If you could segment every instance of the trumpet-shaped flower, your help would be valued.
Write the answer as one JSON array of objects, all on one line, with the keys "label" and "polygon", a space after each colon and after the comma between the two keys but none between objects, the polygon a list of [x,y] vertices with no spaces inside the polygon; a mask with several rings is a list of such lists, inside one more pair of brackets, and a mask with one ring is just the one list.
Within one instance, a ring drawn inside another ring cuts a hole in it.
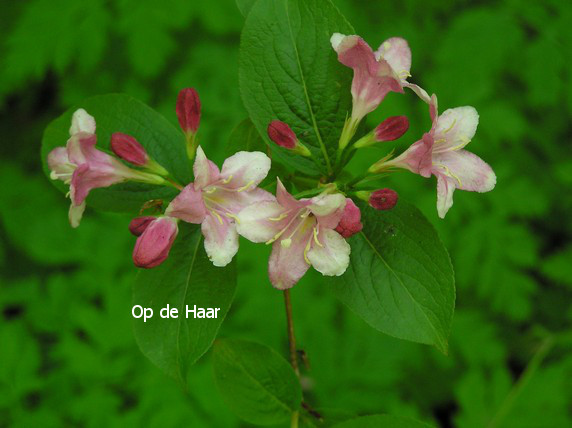
[{"label": "trumpet-shaped flower", "polygon": [[342,194],[324,194],[308,199],[295,200],[287,191],[278,179],[276,199],[257,203],[247,207],[238,214],[238,231],[241,235],[254,242],[265,242],[273,245],[269,263],[269,274],[272,285],[279,289],[287,289],[295,285],[311,266],[324,275],[338,276],[344,273],[349,263],[350,246],[342,236],[335,230],[344,214],[346,199]]},{"label": "trumpet-shaped flower", "polygon": [[437,208],[439,217],[444,218],[447,212],[453,203],[453,194],[455,189],[480,192],[486,192],[492,190],[496,183],[496,176],[491,167],[476,155],[464,149],[473,137],[476,131],[479,117],[477,112],[473,107],[465,106],[446,110],[442,115],[437,115],[437,98],[433,95],[430,104],[430,113],[432,120],[432,129],[423,135],[422,139],[414,143],[403,153],[395,159],[374,165],[370,170],[374,172],[393,166],[407,169],[424,177],[437,176]]},{"label": "trumpet-shaped flower", "polygon": [[353,99],[352,122],[357,123],[366,115],[378,107],[389,91],[402,92],[404,87],[409,87],[428,103],[429,98],[426,92],[416,85],[410,84],[406,78],[410,76],[411,60],[411,51],[405,39],[395,37],[388,39],[381,44],[378,50],[374,52],[370,46],[360,37],[356,35],[345,35],[338,33],[334,33],[331,38],[332,46],[337,53],[339,61],[343,64],[353,69],[354,73],[351,90]]},{"label": "trumpet-shaped flower", "polygon": [[71,199],[71,204],[69,212],[69,219],[72,227],[78,227],[85,208],[85,200],[91,190],[95,188],[107,187],[124,181],[131,180],[154,184],[161,184],[165,181],[159,176],[130,169],[115,158],[101,151],[96,148],[95,121],[85,110],[79,109],[73,115],[70,130],[70,138],[67,142],[66,147],[57,147],[48,154],[48,164],[51,171],[50,178],[62,180],[70,186],[69,195]]},{"label": "trumpet-shaped flower", "polygon": [[237,215],[244,208],[257,202],[270,200],[274,198],[270,193],[256,187],[268,174],[271,163],[270,159],[262,152],[239,152],[225,160],[221,170],[212,162],[208,160],[200,145],[197,150],[193,168],[195,181],[187,185],[175,199],[170,203],[165,212],[167,216],[175,217],[187,222],[201,225],[201,229],[205,239],[204,245],[208,256],[215,266],[226,266],[232,259],[238,250]]}]

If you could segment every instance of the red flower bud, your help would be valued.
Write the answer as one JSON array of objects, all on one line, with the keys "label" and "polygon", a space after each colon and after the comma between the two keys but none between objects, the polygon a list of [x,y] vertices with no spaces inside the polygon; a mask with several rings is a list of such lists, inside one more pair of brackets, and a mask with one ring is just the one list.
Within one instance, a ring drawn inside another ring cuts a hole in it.
[{"label": "red flower bud", "polygon": [[388,188],[384,188],[375,191],[371,193],[369,200],[369,205],[374,208],[378,210],[389,210],[393,208],[396,204],[398,200],[398,194],[393,190]]},{"label": "red flower bud", "polygon": [[179,93],[176,105],[176,112],[180,126],[185,134],[193,134],[197,132],[199,126],[201,113],[201,105],[198,93],[194,88],[185,88],[179,92]]},{"label": "red flower bud", "polygon": [[350,198],[346,198],[346,203],[342,217],[338,225],[335,230],[341,235],[345,238],[347,238],[357,233],[362,230],[363,226],[361,222],[361,213],[359,209],[355,204]]},{"label": "red flower bud", "polygon": [[282,147],[289,149],[295,149],[297,145],[297,138],[295,134],[292,130],[286,123],[277,120],[273,120],[268,126],[267,131],[269,137],[273,142]]},{"label": "red flower bud", "polygon": [[135,236],[139,236],[143,233],[150,223],[156,219],[156,217],[150,216],[143,216],[137,217],[132,219],[129,225],[129,229],[131,233]]},{"label": "red flower bud", "polygon": [[375,140],[379,142],[384,141],[391,141],[399,138],[408,130],[409,126],[408,120],[406,116],[394,116],[388,118],[375,128],[374,134],[375,136]]},{"label": "red flower bud", "polygon": [[146,165],[149,159],[147,152],[139,142],[132,136],[118,132],[112,134],[111,139],[111,149],[118,157],[134,165],[141,166]]},{"label": "red flower bud", "polygon": [[178,233],[177,219],[166,216],[157,218],[149,224],[142,234],[138,238],[135,245],[133,253],[133,259],[135,266],[143,268],[151,268],[160,265],[168,256],[172,245]]}]

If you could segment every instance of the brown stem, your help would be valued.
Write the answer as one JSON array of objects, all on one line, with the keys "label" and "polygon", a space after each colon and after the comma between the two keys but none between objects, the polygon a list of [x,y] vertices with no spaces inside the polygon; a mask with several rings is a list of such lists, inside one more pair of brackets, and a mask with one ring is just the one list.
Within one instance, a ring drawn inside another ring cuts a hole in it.
[{"label": "brown stem", "polygon": [[165,180],[171,184],[171,185],[179,190],[182,190],[183,188],[184,187],[175,181],[169,178],[165,178]]},{"label": "brown stem", "polygon": [[284,298],[286,311],[289,348],[291,364],[298,377],[300,375],[297,358],[296,342],[292,314],[292,307],[290,297],[289,288],[284,291]]}]

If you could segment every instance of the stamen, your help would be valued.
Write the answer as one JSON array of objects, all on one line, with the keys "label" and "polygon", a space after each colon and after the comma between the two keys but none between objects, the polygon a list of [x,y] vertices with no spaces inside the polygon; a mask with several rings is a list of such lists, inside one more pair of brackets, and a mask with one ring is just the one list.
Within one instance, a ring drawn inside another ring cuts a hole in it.
[{"label": "stamen", "polygon": [[202,192],[208,193],[206,194],[211,194],[215,192],[218,189],[214,186],[210,187],[202,190],[204,191]]},{"label": "stamen", "polygon": [[454,126],[456,123],[456,119],[454,119],[450,126],[445,130],[442,132],[445,134],[451,130]]},{"label": "stamen", "polygon": [[287,217],[288,215],[289,210],[281,214],[277,217],[273,217],[267,219],[270,221],[280,221]]},{"label": "stamen", "polygon": [[247,190],[254,182],[252,179],[251,181],[246,184],[246,185],[241,187],[235,190],[238,192],[241,192]]},{"label": "stamen", "polygon": [[235,215],[231,213],[227,212],[226,214],[225,212],[225,216],[232,219],[236,221],[236,223],[240,224],[240,222],[239,218]]},{"label": "stamen", "polygon": [[282,239],[280,243],[283,248],[290,248],[292,241],[289,237],[288,239]]},{"label": "stamen", "polygon": [[444,169],[447,175],[448,175],[457,180],[459,184],[459,186],[462,186],[462,183],[458,176],[452,173],[448,167],[442,164],[439,164],[438,166]]},{"label": "stamen", "polygon": [[323,247],[323,245],[319,242],[318,237],[318,232],[317,227],[314,227],[313,230],[313,235],[315,243],[321,247]]},{"label": "stamen", "polygon": [[312,237],[313,236],[311,236],[304,250],[303,257],[304,255],[304,259],[308,265],[311,265],[311,263],[308,257],[307,258],[307,254],[311,247]]},{"label": "stamen", "polygon": [[233,175],[230,175],[230,176],[223,180],[222,181],[223,184],[227,184],[233,179]]},{"label": "stamen", "polygon": [[410,77],[412,76],[409,71],[405,70],[403,70],[399,72],[398,75],[400,78],[405,78]]},{"label": "stamen", "polygon": [[210,211],[218,220],[221,225],[223,225],[223,221],[220,215],[214,210],[210,210]]}]

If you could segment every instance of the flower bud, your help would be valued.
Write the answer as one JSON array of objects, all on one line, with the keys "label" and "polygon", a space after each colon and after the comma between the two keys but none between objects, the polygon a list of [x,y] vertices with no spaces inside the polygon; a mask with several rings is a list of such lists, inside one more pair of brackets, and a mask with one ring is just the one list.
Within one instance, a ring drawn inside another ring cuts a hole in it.
[{"label": "flower bud", "polygon": [[132,136],[118,132],[114,132],[111,137],[111,150],[120,158],[136,166],[144,166],[148,163],[149,157],[146,151],[140,143]]},{"label": "flower bud", "polygon": [[378,210],[389,210],[393,208],[396,204],[398,200],[398,194],[394,190],[387,188],[383,188],[372,192],[369,197],[369,205],[374,208]]},{"label": "flower bud", "polygon": [[158,266],[167,258],[172,245],[178,233],[177,220],[167,216],[157,218],[151,222],[137,240],[133,252],[133,259],[135,266],[143,268],[150,268]]},{"label": "flower bud", "polygon": [[140,236],[144,232],[151,222],[157,218],[152,216],[142,216],[138,217],[132,219],[129,225],[129,229],[131,233],[135,236]]},{"label": "flower bud", "polygon": [[355,204],[350,198],[346,198],[346,203],[342,217],[335,230],[341,235],[345,238],[347,238],[357,233],[362,230],[363,226],[361,222],[361,213],[359,209]]},{"label": "flower bud", "polygon": [[409,123],[406,116],[393,116],[386,119],[373,130],[359,140],[354,145],[355,148],[361,148],[373,145],[378,142],[391,141],[399,138],[409,129]]},{"label": "flower bud", "polygon": [[279,120],[274,120],[268,125],[267,132],[270,139],[278,145],[301,155],[306,156],[311,156],[311,152],[299,141],[296,135],[289,125]]},{"label": "flower bud", "polygon": [[199,127],[201,112],[201,105],[198,93],[194,88],[185,88],[180,91],[178,97],[176,105],[176,112],[179,123],[183,131],[187,136],[194,135],[197,131]]},{"label": "flower bud", "polygon": [[383,121],[380,125],[377,126],[374,131],[375,139],[378,142],[387,141],[391,141],[395,140],[399,138],[408,130],[409,126],[409,122],[406,116],[392,116]]}]

